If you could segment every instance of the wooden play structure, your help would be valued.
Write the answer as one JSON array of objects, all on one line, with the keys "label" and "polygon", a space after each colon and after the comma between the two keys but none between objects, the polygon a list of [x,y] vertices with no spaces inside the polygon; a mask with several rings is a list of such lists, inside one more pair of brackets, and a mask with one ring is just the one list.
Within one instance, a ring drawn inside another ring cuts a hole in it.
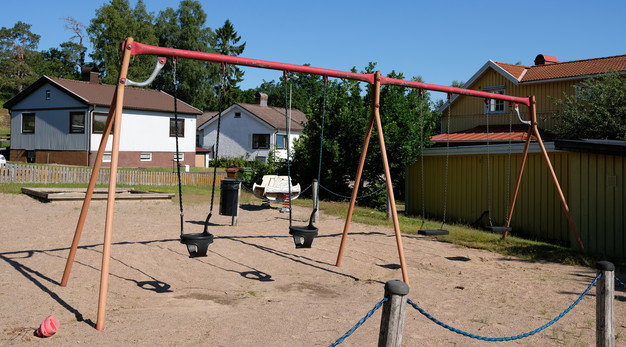
[{"label": "wooden play structure", "polygon": [[[519,97],[397,79],[386,77],[379,72],[371,73],[357,73],[238,57],[146,45],[127,38],[123,45],[123,55],[117,87],[115,91],[100,145],[97,154],[90,181],[77,224],[62,280],[61,286],[67,285],[86,217],[94,192],[97,177],[111,130],[113,135],[111,155],[111,177],[109,183],[102,260],[96,329],[100,330],[104,329],[113,225],[115,196],[120,140],[120,131],[123,122],[122,115],[125,87],[129,82],[127,75],[132,55],[152,55],[177,59],[191,59],[221,63],[223,67],[227,64],[238,65],[283,71],[284,73],[293,72],[320,75],[326,78],[330,77],[360,81],[371,85],[373,98],[371,112],[365,134],[353,189],[335,265],[340,267],[346,246],[352,218],[372,133],[375,125],[380,145],[384,173],[402,276],[402,280],[408,284],[409,279],[398,218],[380,114],[380,94],[381,86],[386,84],[418,89],[472,96],[492,100],[502,100],[517,105],[524,105],[528,107],[530,122],[522,160],[517,176],[516,185],[509,204],[508,214],[505,227],[508,227],[513,213],[525,166],[532,133],[539,144],[567,216],[569,228],[577,241],[579,248],[583,248],[566,201],[538,130],[534,96]],[[307,227],[298,227],[303,231],[307,231]]]}]

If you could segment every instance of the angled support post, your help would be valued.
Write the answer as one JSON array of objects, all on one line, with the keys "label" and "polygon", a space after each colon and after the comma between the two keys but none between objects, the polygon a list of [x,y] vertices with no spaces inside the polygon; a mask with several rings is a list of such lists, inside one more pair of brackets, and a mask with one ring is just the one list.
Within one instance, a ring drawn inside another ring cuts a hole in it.
[{"label": "angled support post", "polygon": [[369,143],[374,121],[376,124],[377,132],[381,149],[381,157],[386,181],[388,198],[391,209],[391,215],[393,222],[395,235],[403,280],[407,285],[409,282],[400,229],[392,183],[381,120],[380,115],[380,92],[381,80],[380,72],[376,72],[374,80],[373,89],[372,113],[368,127],[356,177],[347,217],[345,224],[338,256],[336,266],[340,266],[341,258],[342,257],[349,228],[353,213],[359,186]]}]

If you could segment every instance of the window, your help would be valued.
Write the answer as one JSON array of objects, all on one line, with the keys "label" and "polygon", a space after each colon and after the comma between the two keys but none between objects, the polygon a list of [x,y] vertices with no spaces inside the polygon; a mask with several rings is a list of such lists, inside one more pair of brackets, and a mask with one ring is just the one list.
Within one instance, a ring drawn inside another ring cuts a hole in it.
[{"label": "window", "polygon": [[45,93],[45,100],[50,100],[51,98],[51,90],[46,90]]},{"label": "window", "polygon": [[22,116],[22,133],[35,133],[35,113],[23,113]]},{"label": "window", "polygon": [[276,149],[285,149],[286,147],[286,135],[276,135]]},{"label": "window", "polygon": [[180,137],[184,137],[184,119],[180,119],[176,120],[175,118],[170,118],[169,136],[172,137],[176,137],[176,136]]},{"label": "window", "polygon": [[105,153],[104,152],[102,161],[105,162],[111,162],[111,153]]},{"label": "window", "polygon": [[268,134],[253,134],[253,143],[252,145],[253,149],[269,149],[270,141],[270,135]]},{"label": "window", "polygon": [[[485,107],[485,113],[504,113],[505,111],[505,101],[503,100],[493,99],[489,99],[488,102]],[[486,88],[485,91],[492,93],[505,95],[504,94],[504,89],[492,89]]]},{"label": "window", "polygon": [[140,153],[140,161],[152,161],[152,153]]},{"label": "window", "polygon": [[[102,134],[104,131],[106,127],[106,123],[108,115],[109,114],[101,113],[94,113],[93,115],[92,128],[92,133],[97,134]],[[113,132],[113,128],[112,126],[111,133],[112,134]]]},{"label": "window", "polygon": [[235,112],[234,117],[235,118],[241,118],[241,112]]},{"label": "window", "polygon": [[176,161],[176,160],[180,161],[184,161],[184,153],[178,153],[178,156],[177,153],[174,153],[173,160]]},{"label": "window", "polygon": [[70,120],[70,127],[69,132],[72,133],[82,134],[84,131],[85,121],[84,112],[70,112],[69,116]]}]

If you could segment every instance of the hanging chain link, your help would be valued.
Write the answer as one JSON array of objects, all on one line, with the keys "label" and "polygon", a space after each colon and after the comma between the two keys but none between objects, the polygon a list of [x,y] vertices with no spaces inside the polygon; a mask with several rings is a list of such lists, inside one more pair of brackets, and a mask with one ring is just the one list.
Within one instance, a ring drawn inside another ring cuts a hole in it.
[{"label": "hanging chain link", "polygon": [[422,210],[422,227],[425,222],[426,217],[425,214],[425,190],[424,155],[425,145],[424,132],[425,120],[424,111],[422,107],[423,97],[423,92],[424,91],[420,90],[420,102],[419,106],[420,118],[420,160],[421,186]]},{"label": "hanging chain link", "polygon": [[513,108],[510,109],[509,116],[509,135],[508,148],[507,169],[506,178],[505,203],[505,209],[504,226],[508,225],[509,221],[508,222],[509,208],[509,203],[511,184],[511,176],[512,168],[511,164],[512,154],[512,138],[513,134],[512,131],[513,113],[513,109],[518,107],[518,104],[513,104]]},{"label": "hanging chain link", "polygon": [[487,154],[486,154],[487,186],[487,202],[488,214],[489,226],[493,226],[492,217],[492,189],[490,161],[490,124],[489,119],[490,109],[490,105],[491,99],[486,99],[487,106],[486,113],[486,150]]}]

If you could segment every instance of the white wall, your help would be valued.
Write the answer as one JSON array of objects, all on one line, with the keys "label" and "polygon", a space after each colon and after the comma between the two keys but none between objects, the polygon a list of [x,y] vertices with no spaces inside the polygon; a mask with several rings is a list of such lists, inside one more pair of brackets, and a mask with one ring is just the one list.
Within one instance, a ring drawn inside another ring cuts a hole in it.
[{"label": "white wall", "polygon": [[[120,151],[140,151],[163,152],[175,152],[176,148],[176,137],[169,137],[170,119],[174,118],[173,114],[150,111],[128,110],[124,110],[122,117],[120,147]],[[178,114],[179,119],[184,119],[185,127],[185,136],[179,138],[179,152],[195,152],[196,116]],[[99,146],[102,134],[91,134],[91,150],[96,151]],[[94,112],[104,113],[108,113],[108,109],[104,108],[97,108]],[[113,137],[110,137],[107,146],[107,151],[111,151]]]}]

